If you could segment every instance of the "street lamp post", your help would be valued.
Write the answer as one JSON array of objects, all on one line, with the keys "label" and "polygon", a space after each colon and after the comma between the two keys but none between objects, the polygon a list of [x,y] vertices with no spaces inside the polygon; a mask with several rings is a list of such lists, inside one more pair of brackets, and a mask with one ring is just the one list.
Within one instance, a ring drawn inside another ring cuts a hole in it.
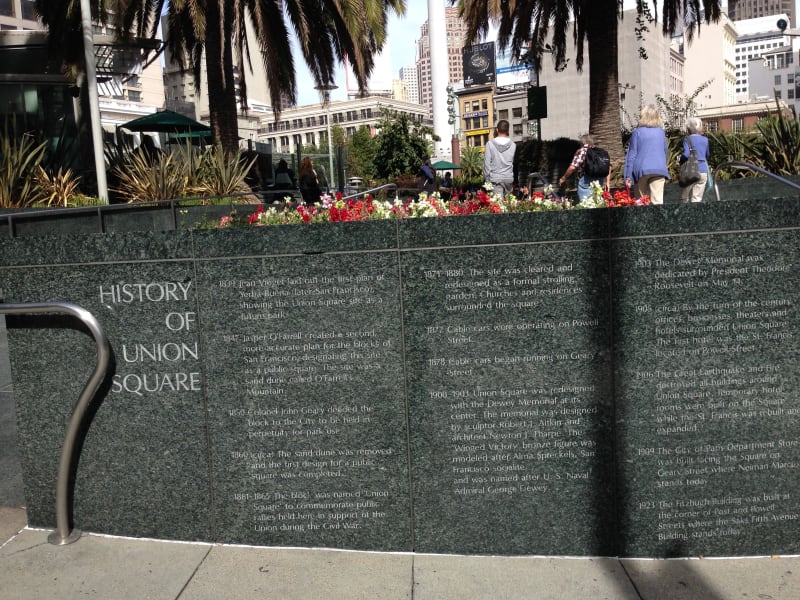
[{"label": "street lamp post", "polygon": [[333,143],[331,135],[330,114],[330,92],[333,90],[338,88],[338,86],[331,84],[316,86],[315,89],[322,92],[324,103],[326,110],[326,118],[327,134],[329,150],[329,172],[328,176],[329,190],[329,194],[331,188],[336,189],[333,167]]},{"label": "street lamp post", "polygon": [[108,203],[108,190],[104,156],[99,101],[97,85],[95,56],[91,15],[91,6],[89,0],[81,0],[80,5],[83,43],[86,66],[86,74],[90,111],[92,141],[97,182],[98,194],[103,203]]}]

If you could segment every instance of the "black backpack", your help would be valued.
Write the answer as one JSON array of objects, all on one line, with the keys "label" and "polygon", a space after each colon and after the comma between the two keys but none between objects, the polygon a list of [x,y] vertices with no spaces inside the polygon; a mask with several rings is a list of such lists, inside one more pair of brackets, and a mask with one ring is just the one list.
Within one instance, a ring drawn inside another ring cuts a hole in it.
[{"label": "black backpack", "polygon": [[610,157],[607,151],[599,147],[591,146],[587,150],[583,168],[584,175],[593,178],[604,178],[610,173]]}]

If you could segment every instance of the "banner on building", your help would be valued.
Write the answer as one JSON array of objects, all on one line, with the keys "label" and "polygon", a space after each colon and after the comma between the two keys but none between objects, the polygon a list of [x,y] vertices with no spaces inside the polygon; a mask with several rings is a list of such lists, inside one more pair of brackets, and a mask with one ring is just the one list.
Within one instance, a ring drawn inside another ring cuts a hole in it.
[{"label": "banner on building", "polygon": [[464,87],[479,85],[491,84],[495,82],[496,72],[495,46],[494,42],[488,42],[463,48],[462,55],[464,78]]}]

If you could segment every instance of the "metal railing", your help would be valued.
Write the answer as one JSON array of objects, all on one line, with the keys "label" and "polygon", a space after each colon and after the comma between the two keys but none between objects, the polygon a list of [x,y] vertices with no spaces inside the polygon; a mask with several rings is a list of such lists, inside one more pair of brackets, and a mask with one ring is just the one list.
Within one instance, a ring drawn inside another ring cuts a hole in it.
[{"label": "metal railing", "polygon": [[[233,206],[241,206],[235,202],[236,198],[255,196],[259,195],[260,191],[251,191],[212,197],[203,196],[154,201],[64,208],[11,209],[0,213],[0,220],[5,221],[8,229],[8,237],[16,238],[16,223],[39,220],[65,216],[95,216],[97,220],[97,233],[106,233],[105,215],[156,208],[163,208],[169,210],[172,229],[177,230],[179,226],[179,212],[183,209],[199,206],[213,206],[215,202],[219,205],[229,204]],[[255,206],[248,204],[244,206]]]},{"label": "metal railing", "polygon": [[[748,169],[754,171],[771,178],[796,190],[800,191],[800,185],[781,176],[764,169],[754,164],[744,161],[728,161],[717,166],[716,169],[718,171],[725,168],[731,168]],[[716,184],[716,178],[715,180],[714,186],[717,196],[717,200],[719,200],[719,195]]]},{"label": "metal railing", "polygon": [[373,188],[357,192],[357,193],[342,197],[343,200],[347,200],[361,197],[367,194],[373,194],[381,191],[386,190],[392,189],[397,190],[397,184],[393,183],[389,183]]},{"label": "metal railing", "polygon": [[71,516],[70,496],[69,492],[71,471],[71,466],[75,461],[76,441],[85,415],[90,402],[107,373],[111,353],[108,339],[94,316],[82,307],[68,303],[43,303],[5,304],[0,301],[0,314],[14,315],[52,313],[68,314],[77,318],[85,324],[91,332],[96,342],[98,360],[94,370],[73,409],[62,446],[56,485],[56,530],[48,536],[48,541],[55,545],[67,545],[80,538],[82,532],[77,529],[70,529]]}]

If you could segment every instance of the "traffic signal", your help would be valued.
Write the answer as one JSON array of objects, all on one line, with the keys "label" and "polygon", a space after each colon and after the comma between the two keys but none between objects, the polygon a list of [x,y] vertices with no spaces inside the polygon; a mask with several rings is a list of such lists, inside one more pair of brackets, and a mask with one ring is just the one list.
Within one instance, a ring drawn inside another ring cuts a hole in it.
[{"label": "traffic signal", "polygon": [[546,86],[532,86],[528,88],[528,120],[542,119],[547,117],[547,99]]}]

